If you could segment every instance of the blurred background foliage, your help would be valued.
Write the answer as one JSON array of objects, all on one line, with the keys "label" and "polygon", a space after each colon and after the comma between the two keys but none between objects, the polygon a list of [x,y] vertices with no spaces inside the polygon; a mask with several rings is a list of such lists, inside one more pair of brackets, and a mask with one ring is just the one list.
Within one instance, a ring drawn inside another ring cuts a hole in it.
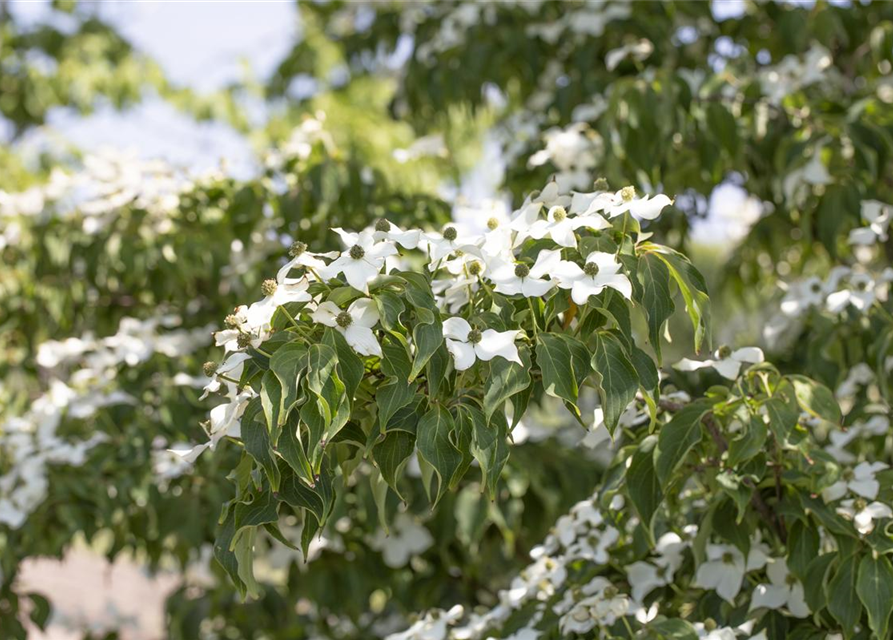
[{"label": "blurred background foliage", "polygon": [[[398,567],[385,565],[372,489],[359,487],[339,500],[326,541],[309,565],[272,538],[263,596],[245,603],[207,555],[230,481],[213,471],[230,467],[238,452],[222,449],[198,462],[216,483],[160,467],[165,447],[199,438],[206,411],[195,383],[173,382],[179,373],[201,382],[201,362],[217,358],[209,333],[235,305],[252,300],[297,238],[319,251],[338,248],[328,227],[360,228],[384,215],[394,223],[439,228],[452,217],[472,225],[509,209],[552,177],[586,191],[596,180],[676,196],[675,206],[646,231],[693,256],[708,278],[719,324],[716,343],[756,342],[767,316],[777,305],[779,282],[828,270],[849,230],[860,225],[860,200],[893,198],[893,4],[884,3],[375,2],[300,2],[295,39],[267,77],[250,74],[210,90],[183,86],[118,30],[95,4],[57,0],[41,20],[23,20],[7,0],[0,1],[0,115],[5,139],[0,149],[0,394],[4,421],[26,416],[59,379],[80,392],[125,392],[137,402],[94,406],[87,416],[61,409],[59,435],[78,440],[105,433],[82,466],[48,464],[48,494],[19,528],[0,524],[0,638],[22,638],[28,611],[37,625],[46,622],[41,601],[16,589],[17,571],[26,557],[63,555],[77,536],[113,557],[127,552],[154,569],[182,570],[204,564],[202,579],[188,577],[168,601],[166,625],[172,638],[372,637],[399,628],[410,612],[457,603],[489,605],[556,518],[594,486],[602,470],[597,453],[576,445],[584,433],[550,423],[547,410],[519,435],[496,502],[488,504],[471,481],[430,514],[419,484],[407,488],[407,512],[432,540]],[[60,112],[82,115],[109,109],[128,112],[153,99],[171,106],[194,123],[220,122],[247,141],[254,155],[250,172],[236,176],[225,164],[206,171],[124,155],[97,154],[70,143],[23,145]],[[40,362],[40,344],[72,338],[86,342],[119,334],[124,319],[148,320],[176,315],[170,326],[208,335],[187,351],[140,353],[116,342],[110,362]],[[682,317],[670,327],[682,357],[686,324]],[[792,349],[775,355],[782,366],[801,357]],[[0,474],[15,464],[0,446]],[[0,427],[0,440],[12,433],[9,421]]]}]

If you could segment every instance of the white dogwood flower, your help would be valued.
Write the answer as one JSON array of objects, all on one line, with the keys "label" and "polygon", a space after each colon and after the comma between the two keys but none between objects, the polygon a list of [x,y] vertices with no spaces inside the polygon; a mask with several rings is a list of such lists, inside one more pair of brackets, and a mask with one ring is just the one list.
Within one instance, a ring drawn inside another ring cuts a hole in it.
[{"label": "white dogwood flower", "polygon": [[544,295],[554,287],[556,282],[551,280],[547,280],[543,277],[552,272],[561,260],[561,250],[543,250],[539,254],[535,263],[532,267],[522,263],[512,264],[502,263],[492,266],[489,277],[494,283],[496,291],[507,295],[522,295],[526,297],[540,297]]},{"label": "white dogwood flower", "polygon": [[832,502],[845,496],[848,491],[868,500],[873,500],[877,497],[880,486],[879,482],[875,477],[876,473],[887,469],[888,465],[881,462],[862,462],[852,469],[844,471],[843,478],[822,491],[822,496],[826,502]]},{"label": "white dogwood flower", "polygon": [[337,251],[322,253],[315,253],[307,251],[307,244],[295,241],[291,246],[289,250],[289,254],[293,258],[281,267],[277,274],[277,282],[283,282],[293,268],[302,267],[318,271],[325,268],[328,264],[321,259],[324,258],[330,260],[338,257],[339,253]]},{"label": "white dogwood flower", "polygon": [[852,520],[858,532],[863,535],[868,535],[874,530],[874,520],[876,520],[893,517],[893,511],[888,505],[875,501],[868,503],[862,499],[850,499],[842,501],[836,510],[838,514]]},{"label": "white dogwood flower", "polygon": [[382,356],[380,345],[372,329],[378,322],[380,316],[374,301],[368,298],[362,298],[352,302],[346,311],[342,311],[331,301],[322,302],[310,316],[316,322],[331,327],[342,333],[350,346],[358,353],[365,356]]},{"label": "white dogwood flower", "polygon": [[860,311],[865,311],[874,303],[876,296],[874,279],[866,273],[857,273],[849,275],[848,286],[827,295],[826,306],[831,313],[841,313],[849,304]]},{"label": "white dogwood flower", "polygon": [[407,249],[416,249],[421,239],[421,231],[417,229],[413,230],[404,230],[385,219],[381,219],[375,222],[373,236],[374,240],[379,241],[390,241],[395,242]]},{"label": "white dogwood flower", "polygon": [[655,220],[665,207],[673,203],[672,199],[665,195],[661,194],[652,197],[646,196],[642,198],[637,198],[635,187],[627,186],[613,194],[606,193],[600,194],[593,199],[586,213],[603,212],[611,219],[628,212],[638,219],[649,220]]},{"label": "white dogwood flower", "polygon": [[310,282],[305,278],[299,279],[286,279],[278,284],[274,279],[265,280],[262,284],[261,289],[265,296],[262,300],[251,304],[245,312],[245,323],[250,331],[265,331],[269,328],[272,317],[278,307],[291,302],[309,302],[312,298],[307,291]]},{"label": "white dogwood flower", "polygon": [[588,255],[583,266],[569,261],[560,261],[556,266],[552,275],[558,282],[559,287],[571,290],[571,296],[574,303],[581,306],[586,304],[590,296],[600,294],[606,287],[611,288],[621,293],[626,299],[631,299],[632,293],[632,286],[627,276],[620,272],[621,266],[614,254],[596,251]]},{"label": "white dogwood flower", "polygon": [[868,226],[854,229],[849,232],[848,242],[855,245],[870,246],[881,242],[885,242],[888,238],[888,231],[893,215],[893,206],[874,200],[862,201],[861,210],[862,218],[869,223]]},{"label": "white dogwood flower", "polygon": [[810,612],[805,600],[803,587],[799,580],[790,573],[785,558],[779,558],[769,563],[766,570],[771,584],[759,584],[754,590],[750,606],[750,610],[761,608],[778,609],[785,606],[792,616],[800,618],[806,618]]},{"label": "white dogwood flower", "polygon": [[523,365],[514,342],[520,331],[514,330],[499,332],[489,328],[483,331],[474,328],[464,319],[460,317],[451,317],[443,322],[443,334],[446,340],[446,346],[453,358],[456,371],[463,371],[471,367],[477,359],[489,361],[498,356],[515,363]]},{"label": "white dogwood flower", "polygon": [[714,368],[718,373],[727,379],[732,380],[736,379],[744,365],[762,363],[765,358],[762,350],[757,347],[745,347],[733,351],[728,347],[721,347],[715,353],[715,358],[702,361],[695,361],[685,358],[676,363],[673,367],[681,371],[692,371],[710,367]]},{"label": "white dogwood flower", "polygon": [[397,254],[396,246],[390,241],[375,242],[372,232],[365,231],[358,233],[347,232],[338,227],[332,230],[339,234],[344,242],[349,248],[341,253],[339,257],[323,269],[319,270],[320,276],[325,279],[331,278],[343,273],[348,285],[364,293],[369,293],[368,283],[379,275],[387,257]]},{"label": "white dogwood flower", "polygon": [[631,595],[635,601],[641,602],[653,589],[668,585],[673,581],[674,575],[683,562],[683,552],[689,545],[678,534],[670,532],[660,537],[657,541],[655,548],[657,556],[649,561],[637,561],[627,566],[626,571],[631,590]]},{"label": "white dogwood flower", "polygon": [[526,231],[526,234],[535,239],[550,238],[557,244],[564,247],[575,248],[577,244],[575,233],[576,229],[585,228],[600,230],[610,228],[611,224],[600,215],[569,216],[564,206],[554,206],[549,209],[546,219],[539,219],[533,222]]},{"label": "white dogwood flower", "polygon": [[734,604],[734,600],[741,588],[745,573],[762,568],[767,562],[766,548],[764,544],[757,543],[752,545],[746,561],[740,549],[731,545],[719,544],[708,544],[706,550],[707,560],[701,563],[697,570],[694,585],[700,588],[713,590],[730,604]]},{"label": "white dogwood flower", "polygon": [[426,244],[429,258],[429,269],[435,270],[444,258],[458,251],[466,252],[470,249],[476,247],[479,238],[461,235],[456,227],[451,224],[444,228],[442,233],[426,233],[423,237]]}]

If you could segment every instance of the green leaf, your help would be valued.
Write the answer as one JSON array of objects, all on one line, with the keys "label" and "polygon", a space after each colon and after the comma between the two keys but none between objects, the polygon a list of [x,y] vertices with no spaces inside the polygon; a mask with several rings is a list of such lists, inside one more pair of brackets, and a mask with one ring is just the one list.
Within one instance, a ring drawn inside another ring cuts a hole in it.
[{"label": "green leaf", "polygon": [[372,454],[384,480],[400,499],[405,501],[398,488],[398,479],[405,465],[414,451],[416,438],[414,434],[399,430],[394,430],[386,433],[384,439],[373,447]]},{"label": "green leaf", "polygon": [[241,437],[247,452],[263,469],[274,491],[278,488],[280,480],[279,470],[275,461],[270,434],[265,425],[256,419],[260,405],[260,400],[256,398],[251,401],[243,414],[241,422]]},{"label": "green leaf", "polygon": [[655,255],[646,253],[640,258],[638,272],[641,278],[643,292],[641,302],[647,317],[650,341],[658,359],[658,363],[662,363],[661,342],[661,336],[664,324],[671,317],[675,310],[675,305],[670,288],[670,273],[665,263]]},{"label": "green leaf", "polygon": [[650,633],[648,637],[653,637],[662,640],[695,640],[699,637],[697,631],[689,622],[679,619],[664,619],[662,620],[657,620],[647,625],[647,628]]},{"label": "green leaf", "polygon": [[382,347],[381,370],[385,375],[403,380],[408,381],[412,367],[409,354],[405,345],[395,336],[389,335],[383,340]]},{"label": "green leaf", "polygon": [[887,557],[882,555],[876,557],[872,554],[866,554],[859,564],[856,588],[858,595],[868,614],[869,625],[878,638],[888,638],[888,633],[890,616],[893,611],[893,567]]},{"label": "green leaf", "polygon": [[832,616],[838,621],[848,637],[852,637],[852,631],[862,615],[862,605],[857,595],[857,559],[856,555],[851,555],[840,562],[827,588],[828,609]]},{"label": "green leaf", "polygon": [[238,503],[235,507],[235,522],[236,534],[246,527],[258,527],[268,523],[274,523],[278,522],[278,502],[268,490],[260,494],[250,503]]},{"label": "green leaf", "polygon": [[450,413],[443,406],[436,406],[423,416],[417,426],[417,445],[420,456],[433,468],[439,480],[438,488],[434,502],[435,507],[447,489],[456,471],[462,462],[462,455],[453,444],[450,435],[455,429],[455,423]]},{"label": "green leaf", "polygon": [[529,371],[530,367],[530,358],[528,350],[521,346],[519,353],[523,366],[508,361],[503,358],[495,358],[489,362],[489,373],[484,382],[484,392],[483,405],[485,420],[489,421],[494,412],[503,406],[506,400],[527,388],[531,382]]},{"label": "green leaf", "polygon": [[769,426],[776,439],[780,444],[784,444],[789,438],[791,433],[798,423],[800,412],[796,402],[792,400],[788,402],[777,394],[776,396],[767,400],[764,404],[766,408],[770,421]]},{"label": "green leaf", "polygon": [[660,481],[663,485],[667,484],[672,473],[681,465],[688,453],[702,438],[701,420],[709,408],[708,404],[701,402],[695,402],[684,407],[666,424],[662,426],[659,432],[658,446],[655,450],[655,470]]},{"label": "green leaf", "polygon": [[375,398],[378,411],[378,418],[381,432],[383,433],[386,429],[387,425],[391,418],[398,410],[408,405],[414,399],[416,391],[415,386],[411,385],[404,381],[395,378],[379,386],[375,394]]},{"label": "green leaf", "polygon": [[461,405],[460,410],[471,424],[473,432],[471,446],[471,452],[481,469],[482,479],[482,489],[487,490],[491,500],[494,500],[499,479],[509,456],[509,450],[507,442],[507,426],[504,419],[489,421],[485,414],[475,407],[468,405]]},{"label": "green leaf", "polygon": [[556,336],[540,333],[536,348],[537,364],[543,375],[543,386],[547,394],[564,400],[575,406],[578,396],[578,389],[571,361],[571,351],[565,342]]},{"label": "green leaf", "polygon": [[339,377],[344,384],[348,400],[352,403],[358,387],[365,373],[363,361],[349,345],[341,333],[331,328],[326,328],[323,338],[323,343],[335,349],[337,356],[337,369]]},{"label": "green leaf", "polygon": [[599,376],[599,393],[604,414],[604,422],[609,432],[613,435],[620,417],[627,407],[634,399],[639,387],[639,382],[635,367],[631,363],[619,341],[610,333],[601,333],[597,335],[595,352],[592,358],[592,367]]},{"label": "green leaf", "polygon": [[711,318],[710,303],[704,278],[685,256],[664,246],[645,243],[642,248],[654,252],[667,266],[671,276],[677,284],[686,306],[686,310],[690,318],[695,334],[694,342],[696,351],[700,352],[702,344],[706,339],[708,348],[711,332]]},{"label": "green leaf", "polygon": [[806,570],[805,577],[802,581],[805,600],[811,611],[818,612],[827,605],[827,599],[825,593],[827,574],[832,562],[838,557],[838,553],[827,553],[814,557],[809,563]]},{"label": "green leaf", "polygon": [[812,416],[837,424],[840,422],[841,416],[839,407],[830,389],[823,385],[801,375],[786,376],[793,386],[797,400],[801,408]]},{"label": "green leaf", "polygon": [[402,299],[396,294],[390,291],[382,291],[375,294],[374,298],[379,313],[381,325],[388,331],[396,330],[400,325],[399,318],[401,313],[406,309]]},{"label": "green leaf", "polygon": [[45,630],[52,610],[49,600],[42,595],[33,592],[25,595],[30,600],[32,605],[29,617],[40,630]]},{"label": "green leaf", "polygon": [[282,485],[276,496],[278,500],[283,501],[293,507],[307,510],[313,514],[320,526],[324,525],[330,511],[333,505],[334,495],[332,488],[330,475],[328,471],[323,471],[314,486],[310,487],[303,483],[296,475],[288,474],[283,478]]},{"label": "green leaf", "polygon": [[751,416],[747,423],[743,425],[742,433],[729,443],[727,466],[734,468],[749,460],[764,450],[768,432],[767,427],[761,416]]},{"label": "green leaf", "polygon": [[413,330],[413,339],[415,347],[415,356],[409,378],[410,382],[414,380],[419,374],[432,356],[444,342],[442,324],[439,317],[435,317],[433,322],[426,324],[417,323]]},{"label": "green leaf", "polygon": [[300,425],[295,414],[292,414],[284,427],[277,446],[277,452],[293,471],[297,474],[308,484],[314,484],[313,469],[303,443],[299,436]]},{"label": "green leaf", "polygon": [[238,560],[231,548],[232,542],[235,535],[235,515],[234,510],[230,510],[226,518],[222,524],[218,529],[213,548],[214,557],[227,573],[239,591],[242,598],[246,596],[246,587],[239,575],[239,568]]},{"label": "green leaf", "polygon": [[337,352],[331,347],[321,343],[310,345],[304,358],[307,371],[306,378],[308,390],[320,397],[323,393],[323,389],[333,372],[338,361]]},{"label": "green leaf", "polygon": [[259,597],[260,593],[260,587],[256,581],[253,572],[254,544],[257,529],[253,526],[237,531],[231,545],[238,567],[238,576],[245,585],[247,590],[247,593],[253,597]]},{"label": "green leaf", "polygon": [[654,467],[654,450],[658,440],[657,436],[651,435],[642,440],[632,457],[626,475],[626,484],[629,497],[645,528],[648,533],[649,538],[653,543],[653,523],[654,517],[663,499],[664,495]]},{"label": "green leaf", "polygon": [[287,412],[296,401],[298,397],[298,378],[300,373],[306,365],[306,359],[307,347],[296,343],[288,343],[279,348],[271,357],[269,366],[280,382],[282,389],[281,407]]},{"label": "green leaf", "polygon": [[818,556],[820,542],[817,528],[802,521],[797,520],[790,527],[788,539],[788,558],[787,563],[791,573],[797,577],[805,586],[809,564]]},{"label": "green leaf", "polygon": [[283,417],[282,410],[282,390],[280,382],[274,373],[268,370],[263,374],[260,394],[261,402],[268,429],[270,436],[271,442],[274,443],[278,440],[281,422],[280,421]]}]

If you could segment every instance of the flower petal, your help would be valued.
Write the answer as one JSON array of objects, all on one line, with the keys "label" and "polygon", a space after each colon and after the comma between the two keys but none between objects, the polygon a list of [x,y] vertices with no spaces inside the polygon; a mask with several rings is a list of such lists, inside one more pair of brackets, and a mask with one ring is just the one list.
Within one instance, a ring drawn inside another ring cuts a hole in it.
[{"label": "flower petal", "polygon": [[517,330],[498,332],[492,329],[487,329],[482,334],[480,342],[474,345],[474,351],[481,360],[489,361],[498,355],[512,362],[522,365],[515,342],[516,336],[521,332]]},{"label": "flower petal", "polygon": [[332,301],[327,301],[318,305],[317,309],[312,312],[311,317],[315,322],[331,327],[337,326],[336,318],[341,311]]},{"label": "flower petal", "polygon": [[374,327],[379,321],[379,313],[376,304],[372,299],[366,298],[361,298],[353,302],[349,307],[348,311],[353,320],[353,324],[361,327],[370,328]]},{"label": "flower petal", "polygon": [[471,344],[448,338],[445,340],[448,351],[452,356],[454,361],[454,366],[457,371],[462,371],[466,370],[472,366],[476,360],[476,356],[474,348]]},{"label": "flower petal", "polygon": [[467,341],[467,337],[471,330],[470,324],[463,318],[455,316],[445,319],[442,324],[444,337],[450,339],[457,340],[463,342]]},{"label": "flower petal", "polygon": [[382,351],[374,333],[370,328],[356,324],[352,324],[343,331],[345,338],[348,343],[357,353],[367,356],[382,356]]}]

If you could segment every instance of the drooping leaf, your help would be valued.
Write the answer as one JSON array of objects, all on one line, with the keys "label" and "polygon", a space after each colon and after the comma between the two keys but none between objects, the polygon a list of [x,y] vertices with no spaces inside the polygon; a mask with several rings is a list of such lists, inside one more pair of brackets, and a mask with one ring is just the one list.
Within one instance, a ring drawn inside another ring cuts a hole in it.
[{"label": "drooping leaf", "polygon": [[654,450],[658,440],[657,436],[652,435],[646,437],[639,445],[633,454],[626,475],[627,490],[631,501],[648,533],[649,538],[653,540],[653,523],[654,517],[664,497],[663,491],[654,468]]},{"label": "drooping leaf", "polygon": [[890,616],[893,611],[893,567],[887,557],[883,555],[865,554],[859,564],[856,588],[859,598],[868,614],[869,625],[878,638],[888,638],[888,633]]},{"label": "drooping leaf", "polygon": [[608,332],[598,334],[594,354],[592,358],[592,366],[599,378],[599,394],[604,415],[604,422],[609,432],[613,435],[621,415],[634,399],[639,387],[639,380],[634,366],[630,361],[618,339]]},{"label": "drooping leaf", "polygon": [[665,485],[674,471],[681,465],[690,450],[701,440],[702,434],[701,420],[709,407],[706,403],[696,402],[682,408],[668,423],[662,426],[659,432],[658,444],[655,450],[655,469],[660,482]]},{"label": "drooping leaf", "polygon": [[417,428],[417,445],[420,456],[434,469],[439,481],[434,504],[435,506],[447,489],[456,471],[462,462],[462,455],[453,444],[450,435],[455,429],[454,419],[447,409],[441,406],[436,406],[425,414],[419,422]]}]

